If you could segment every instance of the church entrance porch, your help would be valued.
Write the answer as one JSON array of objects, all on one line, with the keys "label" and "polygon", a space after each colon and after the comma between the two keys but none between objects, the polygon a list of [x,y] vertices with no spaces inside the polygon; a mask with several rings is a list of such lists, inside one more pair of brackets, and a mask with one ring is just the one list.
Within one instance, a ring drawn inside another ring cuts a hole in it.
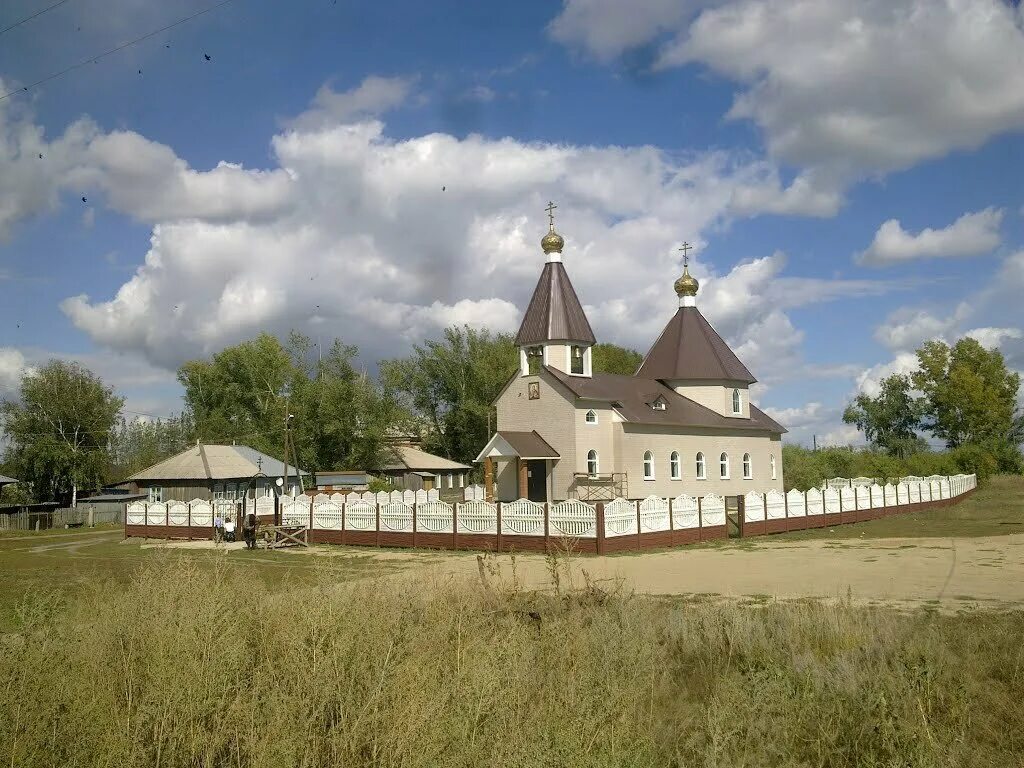
[{"label": "church entrance porch", "polygon": [[487,501],[513,501],[521,498],[541,503],[551,501],[551,474],[554,463],[561,457],[537,432],[514,432],[498,431],[493,436],[475,460],[484,464],[485,497]]}]

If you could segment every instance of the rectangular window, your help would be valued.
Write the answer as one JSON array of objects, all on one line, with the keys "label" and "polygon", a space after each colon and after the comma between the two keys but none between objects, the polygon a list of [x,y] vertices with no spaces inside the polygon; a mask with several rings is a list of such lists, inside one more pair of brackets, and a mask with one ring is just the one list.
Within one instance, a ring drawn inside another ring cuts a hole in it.
[{"label": "rectangular window", "polygon": [[447,487],[450,489],[454,487],[454,478],[453,473],[447,473]]},{"label": "rectangular window", "polygon": [[149,496],[148,501],[156,503],[162,502],[162,486],[153,486],[148,489]]},{"label": "rectangular window", "polygon": [[540,369],[543,363],[543,348],[539,346],[527,348],[528,373],[531,375],[539,374]]},{"label": "rectangular window", "polygon": [[459,488],[463,488],[465,483],[465,473],[460,472],[458,475],[458,482]]},{"label": "rectangular window", "polygon": [[570,354],[571,374],[584,375],[584,347],[577,345],[572,345],[570,348]]}]

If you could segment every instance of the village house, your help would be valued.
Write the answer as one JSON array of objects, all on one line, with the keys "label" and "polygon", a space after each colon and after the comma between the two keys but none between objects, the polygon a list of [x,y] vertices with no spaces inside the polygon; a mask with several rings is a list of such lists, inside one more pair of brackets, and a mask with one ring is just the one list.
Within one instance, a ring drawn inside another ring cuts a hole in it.
[{"label": "village house", "polygon": [[633,376],[593,372],[592,349],[597,340],[562,262],[563,239],[555,230],[549,204],[550,226],[540,245],[548,258],[516,336],[521,366],[496,399],[497,429],[476,459],[483,463],[487,498],[508,501],[520,498],[543,502],[577,498],[585,500],[715,494],[726,496],[783,488],[781,436],[786,430],[749,401],[749,388],[756,380],[696,307],[698,281],[690,275],[684,249],[684,273],[674,284],[679,306]]},{"label": "village house", "polygon": [[[149,501],[240,499],[248,487],[250,496],[271,495],[279,477],[283,481],[286,466],[279,460],[245,445],[210,445],[198,444],[131,476],[119,485],[133,494],[145,493]],[[297,468],[291,465],[288,469],[289,494],[301,493]],[[300,471],[304,478],[303,487],[310,485],[307,472]]]},{"label": "village house", "polygon": [[386,463],[381,468],[375,468],[372,472],[398,490],[437,490],[443,495],[457,496],[461,499],[460,490],[467,485],[467,477],[472,467],[430,453],[411,443],[400,443],[389,446],[386,452]]}]

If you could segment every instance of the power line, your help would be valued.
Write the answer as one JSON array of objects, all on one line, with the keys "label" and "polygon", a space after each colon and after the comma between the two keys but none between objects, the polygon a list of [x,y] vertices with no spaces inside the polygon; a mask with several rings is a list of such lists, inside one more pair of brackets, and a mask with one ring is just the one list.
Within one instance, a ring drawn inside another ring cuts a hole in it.
[{"label": "power line", "polygon": [[59,1],[48,7],[41,10],[36,13],[31,15],[0,30],[0,35],[5,33],[54,9],[68,2],[70,0],[59,0]]},{"label": "power line", "polygon": [[221,2],[176,21],[88,59],[82,61],[30,84],[0,96],[0,101],[4,100],[15,94],[29,90],[91,63],[94,63],[112,54],[123,50],[158,34],[178,26],[221,7],[234,0],[221,0]]}]

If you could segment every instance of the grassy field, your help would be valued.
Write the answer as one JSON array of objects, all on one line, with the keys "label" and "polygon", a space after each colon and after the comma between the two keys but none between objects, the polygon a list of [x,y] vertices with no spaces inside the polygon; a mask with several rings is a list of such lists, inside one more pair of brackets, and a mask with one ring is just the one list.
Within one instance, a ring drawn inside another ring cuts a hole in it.
[{"label": "grassy field", "polygon": [[[166,557],[168,553],[157,547],[144,547],[139,540],[123,541],[123,529],[118,525],[86,530],[79,529],[32,532],[4,532],[0,537],[0,632],[11,629],[20,603],[33,595],[58,593],[68,598],[75,597],[90,584],[105,583],[118,590],[131,583],[145,566]],[[327,558],[298,558],[290,552],[199,550],[177,551],[176,560],[190,564],[205,573],[221,567],[237,571],[272,591],[308,583],[321,572],[332,574],[340,582],[356,575],[362,576],[384,573],[395,566],[376,560],[368,551],[347,549],[338,556]]]},{"label": "grassy field", "polygon": [[969,498],[950,507],[896,515],[878,520],[774,535],[769,540],[794,540],[916,537],[968,537],[1002,535],[1024,532],[1024,477],[1005,475],[993,477]]},{"label": "grassy field", "polygon": [[164,553],[118,586],[93,581],[69,601],[60,593],[35,592],[20,605],[14,630],[0,637],[0,764],[16,766],[645,766],[1010,766],[1024,761],[1022,613],[941,616],[931,612],[903,613],[812,602],[747,605],[670,601],[606,592],[590,586],[528,593],[497,579],[483,561],[480,578],[467,582],[364,581],[338,586],[334,573],[317,573],[306,583],[273,588],[222,558],[211,566]]}]

